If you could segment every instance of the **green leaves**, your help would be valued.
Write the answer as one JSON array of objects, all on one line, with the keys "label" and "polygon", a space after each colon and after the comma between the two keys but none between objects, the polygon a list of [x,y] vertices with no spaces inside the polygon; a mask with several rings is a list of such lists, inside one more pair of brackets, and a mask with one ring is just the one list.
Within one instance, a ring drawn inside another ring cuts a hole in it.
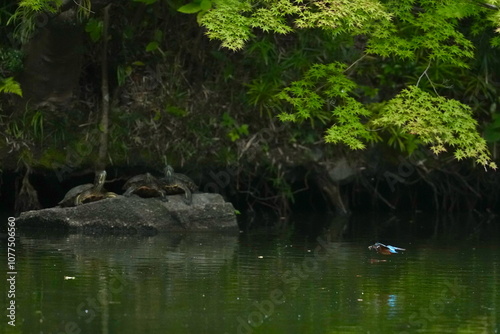
[{"label": "green leaves", "polygon": [[389,127],[395,126],[401,128],[403,132],[417,136],[425,144],[431,145],[432,151],[436,154],[446,151],[446,145],[455,148],[454,156],[459,160],[466,158],[473,158],[481,165],[496,168],[496,164],[492,161],[485,141],[478,133],[476,129],[477,123],[472,117],[472,112],[469,106],[463,104],[456,100],[444,98],[440,96],[436,97],[414,86],[410,86],[388,102],[377,118],[373,119],[372,124],[376,126]]},{"label": "green leaves", "polygon": [[21,0],[19,3],[19,7],[29,8],[31,10],[39,12],[44,11],[55,13],[62,4],[62,0],[55,0],[57,1],[51,0]]},{"label": "green leaves", "polygon": [[417,8],[412,0],[394,0],[387,3],[387,8],[391,10],[394,18],[391,22],[385,21],[380,24],[373,26],[372,37],[368,43],[367,52],[385,57],[396,56],[405,59],[413,59],[422,52],[428,59],[442,61],[460,67],[468,67],[467,61],[474,56],[474,49],[472,44],[459,30],[459,20],[479,14],[478,6],[469,1],[458,0],[454,1],[429,1]]},{"label": "green leaves", "polygon": [[208,0],[197,0],[180,7],[180,8],[177,9],[179,12],[189,14],[193,14],[202,11],[207,11],[211,9],[212,5],[212,1]]},{"label": "green leaves", "polygon": [[182,6],[177,9],[179,12],[187,14],[196,14],[197,12],[197,19],[198,23],[201,23],[201,20],[206,13],[212,8],[212,1],[210,0],[194,0],[192,2]]},{"label": "green leaves", "polygon": [[237,50],[242,48],[251,35],[251,20],[243,14],[251,11],[252,7],[251,6],[250,1],[230,0],[223,0],[216,3],[216,9],[210,10],[205,13],[201,16],[199,16],[199,20],[202,25],[207,28],[207,34],[210,39],[217,39],[222,41],[222,46],[232,50]]},{"label": "green leaves", "polygon": [[155,29],[153,36],[153,40],[146,45],[145,51],[147,52],[151,52],[158,51],[161,53],[163,53],[163,52],[160,47],[161,43],[163,39],[163,33],[161,30],[157,29]]},{"label": "green leaves", "polygon": [[39,24],[40,18],[48,20],[48,16],[47,13],[56,13],[62,4],[62,0],[21,0],[14,14],[8,19],[7,24],[15,24],[16,28],[13,35],[19,40],[24,43],[28,41],[36,30]]},{"label": "green leaves", "polygon": [[91,18],[87,23],[85,27],[85,30],[89,35],[91,39],[94,43],[100,40],[102,36],[103,23],[102,20]]},{"label": "green leaves", "polygon": [[153,41],[149,43],[148,43],[145,49],[147,53],[148,52],[151,52],[157,50],[159,47],[159,42],[157,41]]},{"label": "green leaves", "polygon": [[8,77],[10,78],[2,79],[0,77],[0,93],[11,93],[16,94],[22,97],[22,91],[20,86],[18,82],[15,81],[13,77]]},{"label": "green leaves", "polygon": [[249,132],[248,128],[248,124],[244,124],[240,126],[237,124],[236,120],[229,115],[229,113],[225,112],[222,116],[222,125],[229,130],[227,134],[231,141],[235,141],[239,139],[243,136],[248,136]]},{"label": "green leaves", "polygon": [[347,145],[352,149],[361,149],[365,147],[364,141],[372,139],[372,135],[365,127],[362,121],[362,117],[369,116],[370,112],[360,103],[350,96],[351,92],[357,85],[344,75],[345,65],[336,62],[327,65],[317,64],[312,66],[304,75],[302,80],[296,81],[279,93],[277,97],[289,103],[294,108],[292,113],[280,113],[279,118],[283,121],[302,121],[308,119],[317,119],[324,123],[333,121],[335,124],[327,130],[325,141],[332,143],[342,143]]},{"label": "green leaves", "polygon": [[487,125],[484,132],[484,136],[487,142],[500,142],[500,114],[494,114],[493,117],[492,122]]},{"label": "green leaves", "polygon": [[325,136],[325,141],[331,143],[344,143],[352,149],[365,149],[365,142],[375,139],[373,136],[368,130],[362,121],[361,116],[368,116],[369,112],[363,105],[350,97],[345,99],[343,104],[333,110],[333,118],[337,123],[328,129]]},{"label": "green leaves", "polygon": [[301,6],[298,17],[295,21],[296,25],[301,28],[316,28],[329,29],[335,32],[352,32],[357,30],[361,31],[365,30],[366,25],[370,25],[373,21],[389,21],[391,18],[391,14],[385,10],[379,1],[369,0],[360,0],[356,1],[348,0],[319,0],[311,2],[308,6]]},{"label": "green leaves", "polygon": [[203,1],[196,0],[177,9],[184,13],[204,13],[199,17],[199,21],[207,30],[207,35],[212,39],[220,39],[223,46],[233,50],[241,49],[252,34],[252,29],[256,28],[266,32],[282,34],[293,32],[295,27],[300,29],[311,28],[321,28],[336,33],[346,32],[352,34],[369,33],[372,24],[379,24],[379,21],[389,21],[392,17],[379,2],[374,0],[360,0],[356,1],[342,0],[320,0],[308,2],[287,0],[264,0],[260,1],[246,0],[213,0],[207,10],[203,7]]}]

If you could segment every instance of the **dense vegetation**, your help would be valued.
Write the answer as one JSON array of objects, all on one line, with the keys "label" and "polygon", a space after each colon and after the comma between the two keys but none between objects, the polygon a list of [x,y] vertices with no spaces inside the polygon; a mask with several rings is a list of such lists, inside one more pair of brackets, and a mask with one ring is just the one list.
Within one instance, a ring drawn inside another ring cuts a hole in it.
[{"label": "dense vegetation", "polygon": [[[401,195],[394,191],[394,178],[400,184],[416,182],[434,193],[436,208],[457,209],[465,196],[473,208],[483,195],[490,196],[500,135],[499,92],[500,1],[494,1],[332,0],[306,1],[278,0],[197,0],[190,2],[177,0],[79,1],[25,0],[3,6],[0,12],[1,45],[0,86],[1,111],[0,128],[0,156],[3,170],[53,171],[63,178],[83,168],[140,165],[160,170],[164,154],[173,165],[205,175],[209,167],[227,172],[232,181],[220,190],[245,196],[247,204],[263,204],[285,213],[300,189],[310,189],[312,180],[332,205],[342,207],[344,200],[338,194],[338,183],[330,174],[337,162],[347,160],[349,169],[360,171],[349,193],[356,193],[359,185],[394,209]],[[402,159],[410,162],[415,171],[410,179],[400,171]],[[379,180],[392,191],[391,199],[381,193]],[[485,168],[474,171],[474,164]]]}]

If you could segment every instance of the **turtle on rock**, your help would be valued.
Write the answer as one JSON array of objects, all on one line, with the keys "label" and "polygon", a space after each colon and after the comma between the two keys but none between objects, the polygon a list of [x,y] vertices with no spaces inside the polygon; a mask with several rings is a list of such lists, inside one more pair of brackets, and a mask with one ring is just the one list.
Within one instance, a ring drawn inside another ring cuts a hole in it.
[{"label": "turtle on rock", "polygon": [[175,173],[173,167],[167,164],[164,170],[165,177],[161,178],[160,180],[162,188],[166,193],[167,195],[184,194],[186,204],[190,205],[192,202],[192,192],[199,190],[195,184],[192,179],[185,175],[179,173]]},{"label": "turtle on rock", "polygon": [[60,207],[68,207],[77,206],[86,203],[97,201],[102,199],[116,197],[117,195],[112,192],[108,192],[103,188],[106,178],[106,170],[96,171],[95,179],[93,184],[85,184],[77,186],[73,188],[68,191],[63,199],[58,203]]},{"label": "turtle on rock", "polygon": [[162,188],[161,182],[155,177],[149,173],[148,173],[135,176],[128,180],[123,187],[125,191],[124,196],[128,197],[135,194],[141,197],[147,198],[156,197],[161,197],[163,201],[167,201],[166,192]]}]

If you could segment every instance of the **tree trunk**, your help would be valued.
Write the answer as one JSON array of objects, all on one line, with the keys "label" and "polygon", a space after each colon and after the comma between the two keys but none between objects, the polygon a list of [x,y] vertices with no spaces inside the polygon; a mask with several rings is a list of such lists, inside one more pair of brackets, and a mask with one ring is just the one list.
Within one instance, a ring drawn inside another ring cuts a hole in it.
[{"label": "tree trunk", "polygon": [[108,138],[109,116],[110,101],[108,71],[108,60],[107,56],[108,50],[108,44],[109,10],[111,5],[107,5],[103,10],[103,39],[101,65],[101,76],[102,110],[101,119],[99,127],[100,133],[99,152],[97,164],[97,169],[100,170],[105,169],[107,158]]}]

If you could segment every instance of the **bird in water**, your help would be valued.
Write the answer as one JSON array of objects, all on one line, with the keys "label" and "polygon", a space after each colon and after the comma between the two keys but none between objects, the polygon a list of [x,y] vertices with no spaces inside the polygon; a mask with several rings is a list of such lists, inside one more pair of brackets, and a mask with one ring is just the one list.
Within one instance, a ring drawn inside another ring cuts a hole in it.
[{"label": "bird in water", "polygon": [[380,254],[384,255],[388,255],[397,254],[399,250],[400,251],[405,251],[406,249],[398,247],[387,245],[385,245],[383,244],[378,242],[373,245],[369,246],[368,249],[377,251]]}]

